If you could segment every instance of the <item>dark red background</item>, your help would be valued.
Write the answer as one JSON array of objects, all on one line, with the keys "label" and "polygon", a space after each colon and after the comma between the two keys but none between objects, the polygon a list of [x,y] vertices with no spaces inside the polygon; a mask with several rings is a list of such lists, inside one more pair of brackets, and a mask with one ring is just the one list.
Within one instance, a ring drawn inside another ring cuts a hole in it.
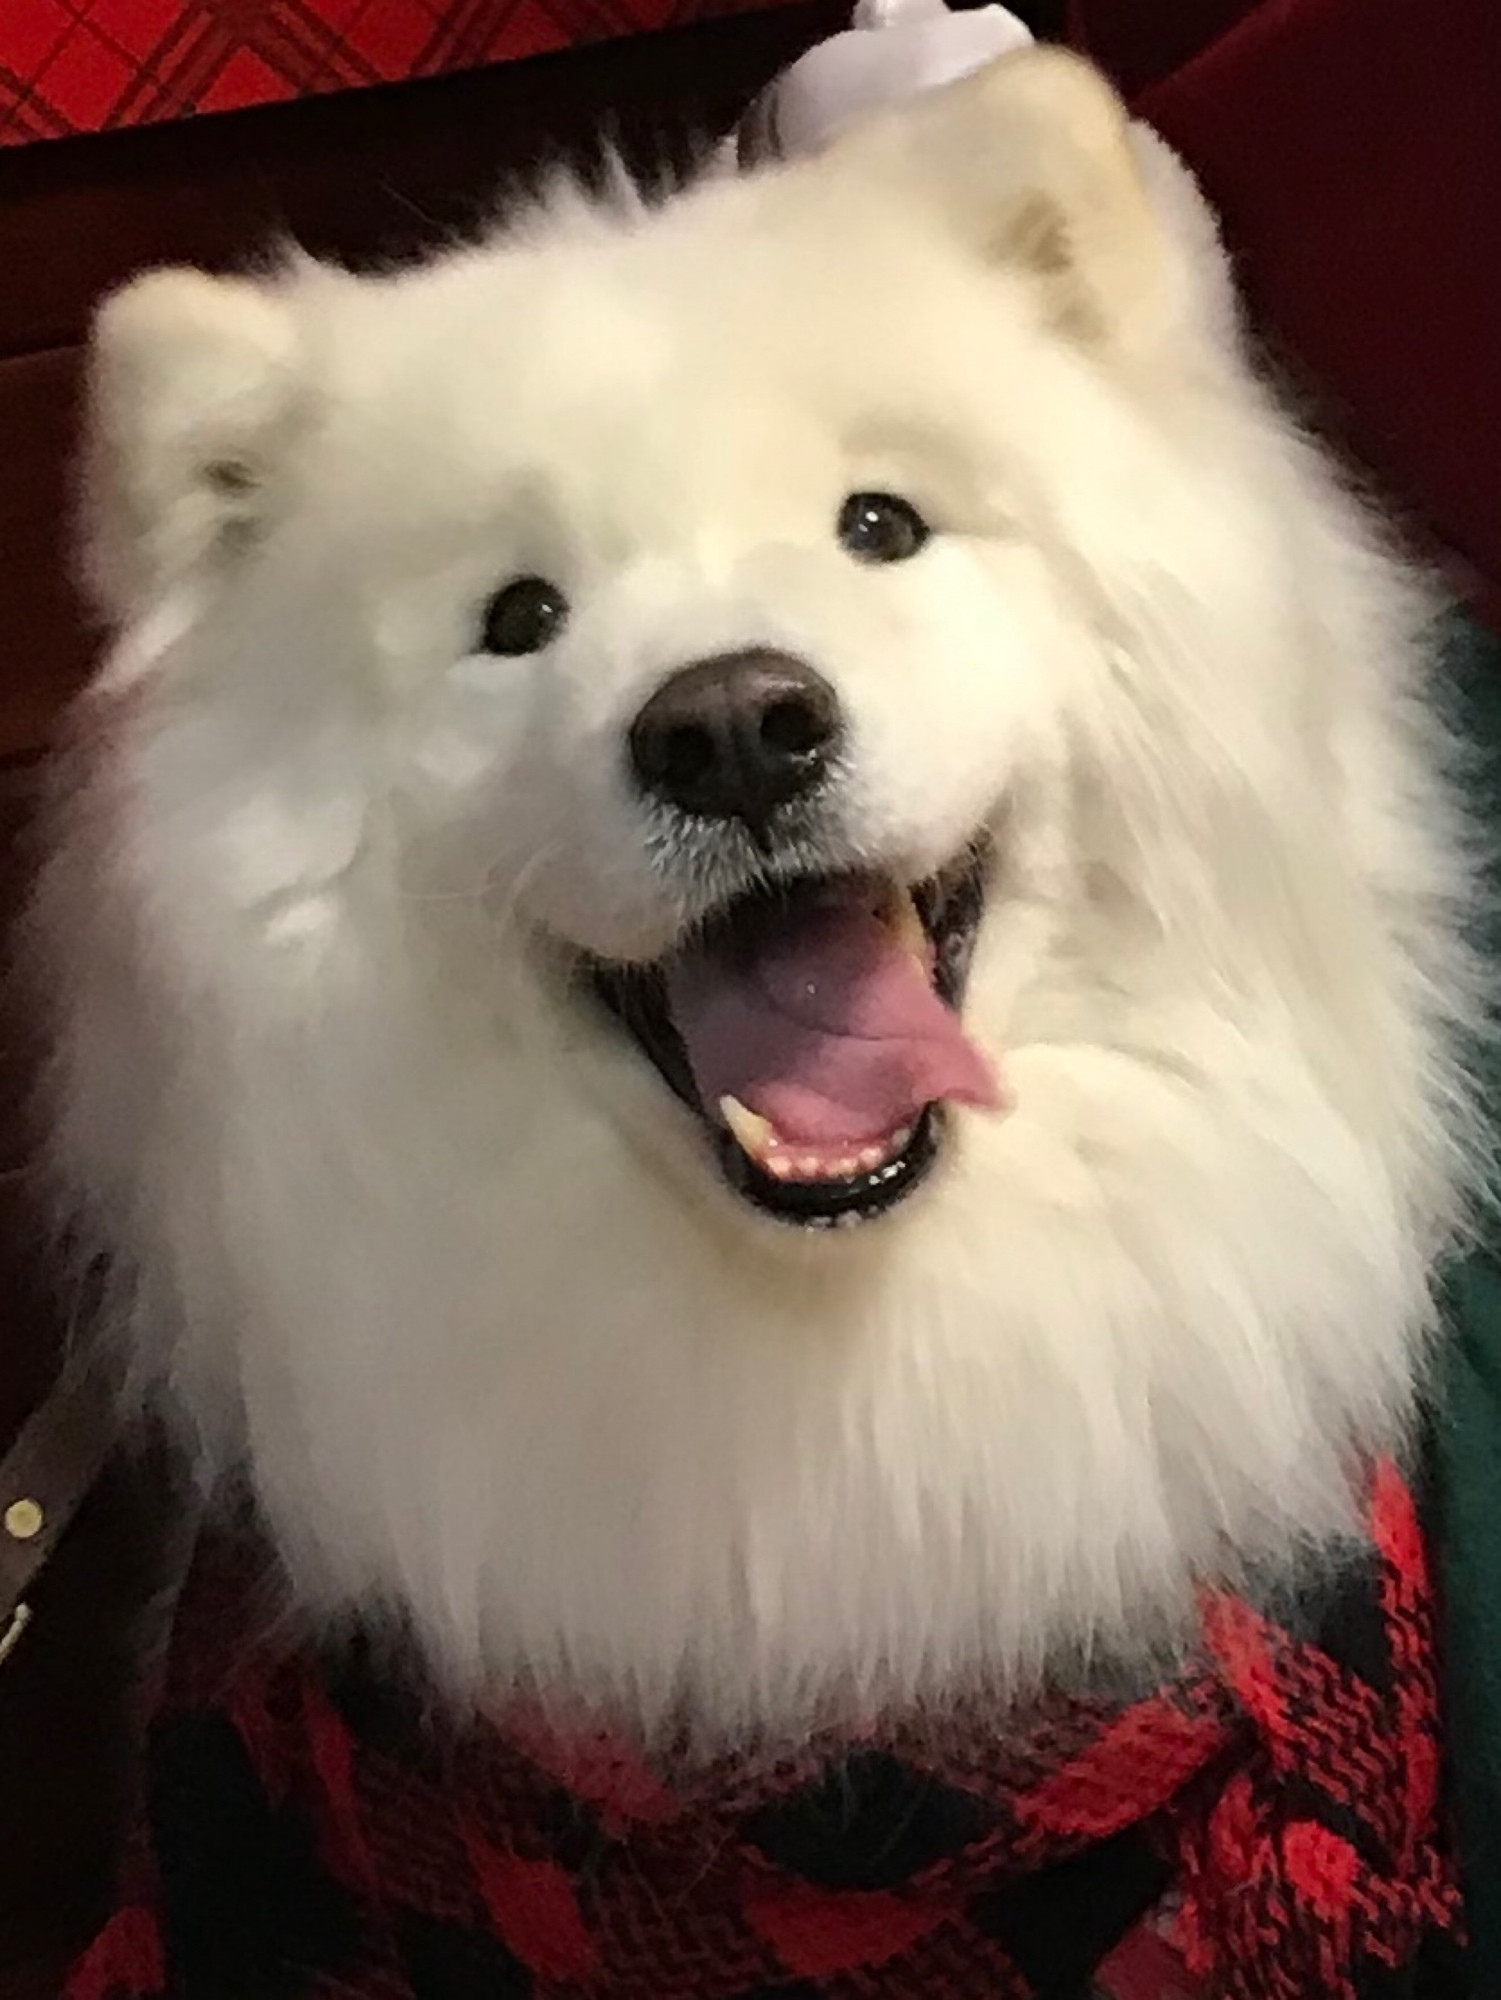
[{"label": "dark red background", "polygon": [[1072,36],[1132,91],[1139,109],[1191,161],[1220,212],[1260,319],[1311,382],[1342,437],[1411,511],[1415,526],[1439,534],[1493,612],[1501,607],[1501,7],[1496,0],[1071,0]]}]

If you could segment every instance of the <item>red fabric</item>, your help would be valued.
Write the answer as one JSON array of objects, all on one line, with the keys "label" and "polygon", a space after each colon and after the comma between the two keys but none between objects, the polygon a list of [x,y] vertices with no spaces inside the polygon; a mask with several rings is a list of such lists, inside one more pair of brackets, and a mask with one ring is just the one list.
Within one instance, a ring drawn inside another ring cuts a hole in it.
[{"label": "red fabric", "polygon": [[1496,0],[1072,0],[1072,36],[1134,95],[1136,108],[1183,154],[1220,210],[1256,314],[1333,402],[1332,414],[1354,449],[1473,571],[1482,608],[1501,608],[1501,131],[1501,9]]},{"label": "red fabric", "polygon": [[771,0],[0,0],[0,145],[104,131],[374,84],[425,77],[667,26]]},{"label": "red fabric", "polygon": [[1133,1700],[1056,1706],[1026,1721],[972,1710],[716,1762],[648,1758],[620,1740],[551,1728],[535,1714],[508,1714],[456,1735],[416,1674],[370,1652],[296,1650],[260,1584],[267,1557],[256,1541],[208,1539],[180,1602],[166,1687],[151,1730],[139,1841],[117,1912],[74,1975],[65,2000],[165,2000],[166,1994],[263,2000],[865,2000],[1025,2000],[1092,1987],[1107,2000],[1386,2000],[1399,1993],[1452,1994],[1457,1901],[1440,1835],[1433,1607],[1412,1496],[1386,1466],[1373,1484],[1370,1553],[1341,1576],[1318,1618],[1287,1623],[1228,1595],[1205,1603],[1203,1660],[1191,1674]]}]

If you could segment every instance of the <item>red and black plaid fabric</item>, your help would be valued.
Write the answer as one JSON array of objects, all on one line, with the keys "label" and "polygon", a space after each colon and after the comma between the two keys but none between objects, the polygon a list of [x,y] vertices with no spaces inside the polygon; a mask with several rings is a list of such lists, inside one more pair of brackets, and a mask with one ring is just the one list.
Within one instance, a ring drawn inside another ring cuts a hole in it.
[{"label": "red and black plaid fabric", "polygon": [[1072,1704],[1001,1733],[974,1714],[812,1746],[789,1758],[655,1764],[599,1732],[569,1736],[526,1714],[455,1734],[409,1676],[381,1670],[365,1642],[320,1655],[245,1643],[266,1622],[243,1544],[206,1544],[179,1610],[165,1699],[150,1732],[141,1845],[120,1906],[72,1978],[66,2000],[792,2000],[1389,2000],[1461,1994],[1457,1900],[1439,1838],[1439,1749],[1433,1615],[1422,1535],[1407,1487],[1389,1466],[1374,1481],[1369,1562],[1331,1582],[1321,1630],[1277,1620],[1236,1598],[1207,1601],[1201,1669],[1127,1703]]},{"label": "red and black plaid fabric", "polygon": [[687,22],[771,0],[0,0],[0,145],[109,130],[416,77],[426,77]]}]

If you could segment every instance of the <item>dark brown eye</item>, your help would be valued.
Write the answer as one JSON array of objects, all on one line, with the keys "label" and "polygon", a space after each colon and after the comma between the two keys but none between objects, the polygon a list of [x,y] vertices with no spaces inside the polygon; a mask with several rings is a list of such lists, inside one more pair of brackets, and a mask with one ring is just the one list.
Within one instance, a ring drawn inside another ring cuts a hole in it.
[{"label": "dark brown eye", "polygon": [[858,492],[847,497],[839,512],[837,533],[842,546],[859,561],[884,564],[904,561],[916,555],[930,539],[931,529],[912,504],[896,495],[876,492]]},{"label": "dark brown eye", "polygon": [[568,614],[568,602],[560,589],[542,578],[526,577],[513,581],[489,599],[481,616],[479,650],[499,656],[521,656],[539,651],[560,633]]}]

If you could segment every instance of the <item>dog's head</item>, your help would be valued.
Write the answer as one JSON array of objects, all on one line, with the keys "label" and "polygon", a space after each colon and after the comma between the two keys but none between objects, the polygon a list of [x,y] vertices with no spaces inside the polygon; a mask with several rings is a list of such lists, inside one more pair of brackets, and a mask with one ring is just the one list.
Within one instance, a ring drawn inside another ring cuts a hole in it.
[{"label": "dog's head", "polygon": [[862,128],[817,162],[707,183],[666,209],[556,201],[503,242],[376,281],[305,267],[260,284],[165,272],[140,281],[104,311],[95,370],[94,575],[108,605],[139,637],[123,656],[217,716],[269,785],[303,789],[250,865],[267,898],[309,887],[385,833],[393,873],[414,896],[488,898],[497,935],[518,936],[565,1006],[636,1048],[702,1121],[718,1173],[760,1209],[814,1224],[876,1215],[926,1174],[958,1103],[1002,1108],[1005,1058],[983,1018],[965,1025],[965,988],[986,904],[1008,902],[1016,938],[1056,888],[1059,827],[1123,677],[1113,590],[1191,522],[1199,597],[1233,577],[1233,522],[1203,519],[1205,470],[1170,435],[1211,344],[1187,258],[1155,212],[1119,104],[1091,70],[1057,52],[1032,52]]},{"label": "dog's head", "polygon": [[[1417,694],[1410,586],[1247,368],[1208,214],[1089,69],[1037,50],[852,129],[817,160],[706,179],[661,206],[559,194],[484,245],[373,279],[300,265],[260,282],[158,273],[106,306],[94,360],[92,579],[121,633],[95,694],[105,750],[65,825],[44,928],[61,947],[55,1153],[141,1281],[141,1342],[200,1417],[241,1432],[286,1543],[341,1595],[394,1591],[469,1671],[573,1675],[650,1702],[694,1677],[711,1708],[751,1711],[851,1683],[903,1697],[1187,1611],[1194,1576],[1337,1531],[1351,1519],[1351,1459],[1388,1441],[1406,1414],[1432,1256],[1458,1214],[1452,1026],[1471,1006],[1453,909],[1464,875]],[[817,1235],[784,1227],[877,1217],[926,1181],[891,1225]]]}]

